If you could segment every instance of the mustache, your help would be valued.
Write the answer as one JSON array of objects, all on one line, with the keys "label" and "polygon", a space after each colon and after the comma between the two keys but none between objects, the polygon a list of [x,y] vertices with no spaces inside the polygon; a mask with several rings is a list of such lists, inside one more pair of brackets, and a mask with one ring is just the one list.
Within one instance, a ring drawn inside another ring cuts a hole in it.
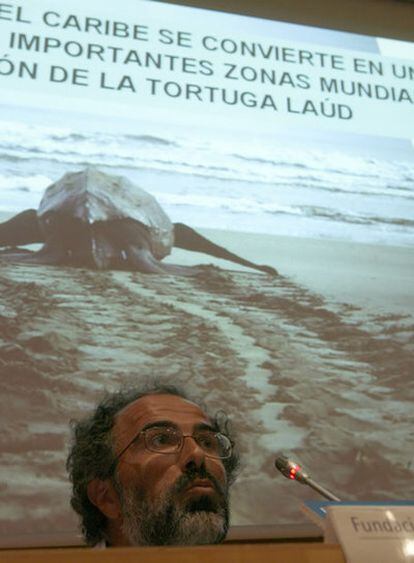
[{"label": "mustache", "polygon": [[226,489],[205,467],[201,466],[199,469],[195,469],[187,471],[186,473],[178,478],[173,488],[175,493],[179,493],[186,489],[191,483],[197,479],[208,479],[212,484],[214,488],[220,497],[224,499],[226,498]]}]

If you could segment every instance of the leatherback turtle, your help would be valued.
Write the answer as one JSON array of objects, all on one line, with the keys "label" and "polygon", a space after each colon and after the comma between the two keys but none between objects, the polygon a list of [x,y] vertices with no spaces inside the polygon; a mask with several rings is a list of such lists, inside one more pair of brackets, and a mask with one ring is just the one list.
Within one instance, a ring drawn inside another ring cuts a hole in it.
[{"label": "leatherback turtle", "polygon": [[59,264],[94,268],[99,270],[112,269],[136,270],[147,273],[175,273],[182,274],[195,272],[196,268],[187,268],[160,263],[170,253],[173,246],[214,256],[276,276],[278,271],[269,266],[256,264],[244,259],[217,245],[182,223],[172,223],[153,196],[123,177],[106,174],[94,168],[87,168],[78,172],[67,173],[59,180],[48,187],[41,200],[38,210],[30,209],[22,212],[0,225],[0,246],[11,247],[35,243],[43,243],[43,247],[35,253],[21,251],[4,254],[5,257],[45,264]]}]

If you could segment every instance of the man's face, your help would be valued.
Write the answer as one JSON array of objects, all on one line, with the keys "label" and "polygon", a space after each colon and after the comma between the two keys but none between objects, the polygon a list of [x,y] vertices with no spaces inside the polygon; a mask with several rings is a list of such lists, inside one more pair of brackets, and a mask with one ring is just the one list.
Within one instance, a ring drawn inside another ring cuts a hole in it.
[{"label": "man's face", "polygon": [[[158,544],[187,544],[216,543],[224,539],[228,526],[228,489],[225,469],[221,460],[208,457],[192,437],[185,438],[181,451],[167,454],[150,451],[145,447],[143,434],[125,451],[118,462],[116,479],[122,514],[122,533],[128,543],[133,545]],[[180,430],[184,435],[191,436],[200,428],[211,427],[211,422],[197,405],[175,395],[156,394],[145,396],[128,405],[117,415],[113,432],[115,449],[118,453],[141,431],[159,424]]]}]

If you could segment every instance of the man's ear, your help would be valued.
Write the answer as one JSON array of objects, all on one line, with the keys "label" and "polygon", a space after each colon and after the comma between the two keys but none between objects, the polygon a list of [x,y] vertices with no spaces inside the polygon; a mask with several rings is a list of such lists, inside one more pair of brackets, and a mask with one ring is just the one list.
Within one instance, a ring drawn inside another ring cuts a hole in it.
[{"label": "man's ear", "polygon": [[121,508],[118,494],[110,480],[102,480],[95,478],[87,484],[87,492],[89,500],[109,519],[116,519],[120,517],[121,513]]}]

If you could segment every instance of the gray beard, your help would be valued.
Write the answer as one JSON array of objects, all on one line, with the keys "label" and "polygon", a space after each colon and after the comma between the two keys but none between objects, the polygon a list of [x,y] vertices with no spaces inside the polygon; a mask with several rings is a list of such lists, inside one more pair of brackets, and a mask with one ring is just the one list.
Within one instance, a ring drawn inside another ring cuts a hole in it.
[{"label": "gray beard", "polygon": [[131,545],[139,546],[152,545],[199,545],[220,543],[227,535],[229,518],[228,511],[228,496],[227,491],[220,491],[220,504],[212,503],[209,498],[202,497],[197,503],[184,507],[178,506],[174,499],[176,490],[180,487],[175,487],[161,498],[151,502],[144,498],[141,492],[133,488],[121,488],[118,482],[118,492],[120,496],[123,517],[122,532]]}]

